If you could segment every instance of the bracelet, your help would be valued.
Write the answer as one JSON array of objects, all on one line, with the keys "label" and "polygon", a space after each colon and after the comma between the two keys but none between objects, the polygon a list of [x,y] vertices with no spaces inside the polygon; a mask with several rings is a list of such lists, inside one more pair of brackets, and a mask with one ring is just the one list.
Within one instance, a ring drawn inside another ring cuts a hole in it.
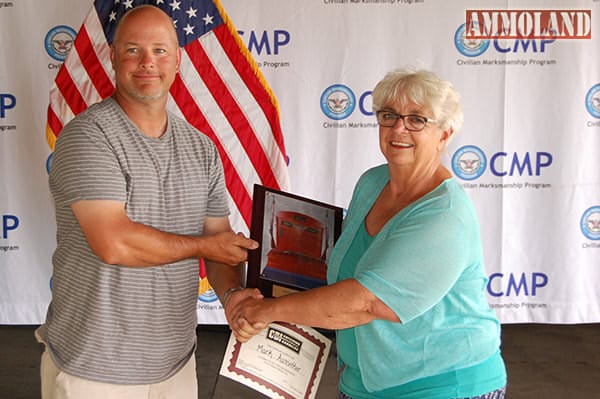
[{"label": "bracelet", "polygon": [[237,291],[244,290],[244,287],[240,286],[234,286],[236,287],[231,287],[225,291],[222,297],[221,302],[224,309],[226,305],[231,294]]}]

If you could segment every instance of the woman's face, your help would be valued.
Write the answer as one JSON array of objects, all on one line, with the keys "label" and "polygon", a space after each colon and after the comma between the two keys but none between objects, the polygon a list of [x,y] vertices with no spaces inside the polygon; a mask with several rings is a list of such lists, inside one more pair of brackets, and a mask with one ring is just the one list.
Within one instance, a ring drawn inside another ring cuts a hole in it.
[{"label": "woman's face", "polygon": [[[436,124],[432,110],[409,101],[404,104],[398,103],[390,104],[382,109],[390,121],[394,122],[394,118],[400,115],[405,116],[409,115],[417,117],[412,118],[412,126],[409,118],[398,118],[391,127],[379,125],[379,136],[380,150],[390,165],[417,167],[439,162],[440,158],[440,153],[452,131],[444,131]],[[421,131],[413,131],[408,129],[420,128],[418,116],[428,119]]]}]

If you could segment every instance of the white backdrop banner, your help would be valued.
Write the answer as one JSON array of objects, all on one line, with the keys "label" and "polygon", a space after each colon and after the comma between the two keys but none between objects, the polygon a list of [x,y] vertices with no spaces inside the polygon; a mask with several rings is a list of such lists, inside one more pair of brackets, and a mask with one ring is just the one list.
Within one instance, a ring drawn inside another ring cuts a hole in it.
[{"label": "white backdrop banner", "polygon": [[[485,9],[511,10],[524,29],[535,22],[535,11],[556,10],[561,20],[549,28],[568,33],[573,21],[573,30],[589,30],[590,36],[576,39],[554,38],[467,38],[466,10],[482,9],[481,1],[409,0],[221,0],[225,8],[278,99],[289,161],[291,192],[347,208],[356,179],[369,167],[385,162],[379,152],[377,128],[371,109],[371,88],[389,69],[411,65],[430,69],[454,83],[462,95],[466,123],[449,147],[445,162],[474,201],[480,218],[488,276],[487,297],[503,323],[579,323],[600,322],[600,175],[600,41],[600,0],[556,0],[486,1]],[[47,0],[0,1],[0,273],[0,324],[41,324],[51,296],[51,258],[55,243],[55,220],[47,180],[47,163],[51,153],[44,136],[49,89],[93,1]],[[197,313],[201,323],[224,323],[221,306],[205,279],[200,282]],[[577,16],[589,15],[589,24],[577,22]]]}]

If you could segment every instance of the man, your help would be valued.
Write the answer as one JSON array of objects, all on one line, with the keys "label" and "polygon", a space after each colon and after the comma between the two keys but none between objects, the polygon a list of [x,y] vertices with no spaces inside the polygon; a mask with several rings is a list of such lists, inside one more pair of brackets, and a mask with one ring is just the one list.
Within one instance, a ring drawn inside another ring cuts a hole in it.
[{"label": "man", "polygon": [[258,243],[231,231],[222,166],[215,147],[209,139],[182,120],[166,111],[168,91],[180,66],[181,54],[172,20],[161,10],[153,6],[141,6],[129,11],[118,24],[110,54],[116,80],[116,89],[113,96],[89,108],[65,126],[57,140],[50,179],[50,188],[55,200],[57,224],[57,247],[53,257],[53,298],[48,310],[46,322],[35,334],[47,348],[42,357],[42,398],[171,398],[197,398],[197,384],[194,358],[198,277],[198,258],[205,258],[208,279],[225,306],[227,317],[233,305],[249,296],[261,297],[259,291],[241,288],[241,263],[247,259],[247,250],[256,248]]}]

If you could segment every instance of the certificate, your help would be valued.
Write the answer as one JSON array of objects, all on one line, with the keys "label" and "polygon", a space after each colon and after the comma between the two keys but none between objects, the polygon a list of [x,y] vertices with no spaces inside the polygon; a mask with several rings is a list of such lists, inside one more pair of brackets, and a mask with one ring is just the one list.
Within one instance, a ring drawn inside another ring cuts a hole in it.
[{"label": "certificate", "polygon": [[303,326],[279,322],[274,322],[248,341],[242,344],[231,334],[220,370],[220,374],[245,385],[271,398],[294,399],[314,399],[326,364],[331,344],[330,340],[312,328]]},{"label": "certificate", "polygon": [[249,252],[248,263],[248,286],[259,288],[266,297],[274,296],[272,290],[278,287],[296,290],[304,290],[326,285],[327,264],[332,250],[341,230],[343,212],[342,208],[289,193],[276,190],[257,184],[254,186],[252,219],[250,237],[260,243],[260,248]]}]

